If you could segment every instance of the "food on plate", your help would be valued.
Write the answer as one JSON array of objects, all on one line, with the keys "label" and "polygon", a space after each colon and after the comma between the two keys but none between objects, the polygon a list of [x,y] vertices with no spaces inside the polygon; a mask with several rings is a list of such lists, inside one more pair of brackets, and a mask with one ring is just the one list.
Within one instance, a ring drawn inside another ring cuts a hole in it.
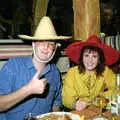
[{"label": "food on plate", "polygon": [[76,114],[69,112],[52,112],[44,114],[43,114],[35,117],[35,120],[84,120],[84,116],[81,117],[77,114]]},{"label": "food on plate", "polygon": [[36,120],[72,120],[71,116],[70,116],[66,114],[58,115],[60,114],[48,114],[50,115],[46,115],[40,118],[36,118]]}]

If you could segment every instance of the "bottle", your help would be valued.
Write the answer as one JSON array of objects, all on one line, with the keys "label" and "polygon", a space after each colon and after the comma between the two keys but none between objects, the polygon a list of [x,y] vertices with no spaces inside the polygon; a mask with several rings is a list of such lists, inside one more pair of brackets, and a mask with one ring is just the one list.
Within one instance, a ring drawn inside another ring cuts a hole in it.
[{"label": "bottle", "polygon": [[111,96],[111,115],[114,116],[115,115],[116,116],[120,115],[120,74],[116,74],[116,87],[115,87]]}]

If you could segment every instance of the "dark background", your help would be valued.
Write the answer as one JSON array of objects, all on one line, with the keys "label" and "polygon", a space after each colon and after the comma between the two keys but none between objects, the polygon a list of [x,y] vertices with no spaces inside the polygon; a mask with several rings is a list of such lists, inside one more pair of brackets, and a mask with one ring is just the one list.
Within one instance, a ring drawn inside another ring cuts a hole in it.
[{"label": "dark background", "polygon": [[[4,19],[10,21],[8,20],[13,20],[16,25],[19,24],[21,24],[20,28],[18,30],[16,26],[16,28],[15,33],[10,36],[16,37],[17,34],[22,33],[27,34],[31,34],[30,27],[30,23],[29,18],[33,19],[32,18],[32,0],[1,0],[0,7],[0,18]],[[49,0],[49,4],[48,8],[47,15],[52,17],[54,25],[58,34],[68,35],[72,35],[73,16],[72,1],[73,0]],[[120,30],[116,28],[114,28],[114,33],[113,30],[113,24],[118,24],[115,26],[119,26],[119,13],[120,9],[119,8],[120,4],[120,0],[100,0],[100,5],[101,23],[101,32],[106,32],[107,35],[116,35]],[[112,8],[114,13],[112,17],[109,25],[106,25],[104,16],[103,11],[104,8]],[[3,37],[8,37],[8,35],[12,34],[10,33],[11,29],[11,26],[5,22],[4,22],[0,19],[0,25],[1,25],[6,29],[4,30],[0,27],[2,32],[4,33]],[[113,16],[116,19],[113,21]],[[114,22],[117,19],[117,23],[114,23]],[[108,29],[110,30],[105,30]],[[116,12],[117,10],[117,14]],[[111,30],[112,28],[112,32]],[[21,17],[22,16],[24,17]],[[116,17],[117,15],[117,18]]]}]

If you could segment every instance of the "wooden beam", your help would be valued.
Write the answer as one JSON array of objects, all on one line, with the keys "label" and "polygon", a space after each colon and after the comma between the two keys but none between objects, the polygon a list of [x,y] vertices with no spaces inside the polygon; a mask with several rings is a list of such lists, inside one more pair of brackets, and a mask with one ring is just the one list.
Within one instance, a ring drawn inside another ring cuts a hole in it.
[{"label": "wooden beam", "polygon": [[41,18],[46,15],[48,6],[49,0],[33,0],[33,4],[32,11],[34,17],[33,20],[33,24],[35,24],[31,27],[34,27],[32,29],[32,33],[34,33],[34,31],[36,28],[36,27],[38,24]]},{"label": "wooden beam", "polygon": [[74,16],[74,39],[76,40],[80,40],[85,41],[90,35],[95,34],[98,36],[99,36],[100,32],[100,13],[99,0],[73,0],[73,4]]}]

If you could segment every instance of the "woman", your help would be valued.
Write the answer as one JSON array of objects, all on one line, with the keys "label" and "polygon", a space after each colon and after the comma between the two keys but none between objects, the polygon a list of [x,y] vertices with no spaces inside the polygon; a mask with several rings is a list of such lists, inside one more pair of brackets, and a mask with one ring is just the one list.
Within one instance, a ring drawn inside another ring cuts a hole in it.
[{"label": "woman", "polygon": [[101,44],[97,36],[93,35],[94,36],[90,36],[86,42],[76,42],[69,45],[66,49],[66,54],[70,59],[72,61],[78,64],[78,65],[73,67],[69,69],[66,75],[63,85],[62,93],[62,97],[63,105],[68,108],[73,109],[80,111],[84,109],[88,104],[92,102],[93,99],[101,93],[103,93],[104,96],[110,96],[113,88],[115,87],[115,81],[116,77],[112,70],[107,67],[106,65],[110,65],[114,63],[118,60],[119,56],[119,55],[118,51],[109,46],[105,45],[106,44]]}]

